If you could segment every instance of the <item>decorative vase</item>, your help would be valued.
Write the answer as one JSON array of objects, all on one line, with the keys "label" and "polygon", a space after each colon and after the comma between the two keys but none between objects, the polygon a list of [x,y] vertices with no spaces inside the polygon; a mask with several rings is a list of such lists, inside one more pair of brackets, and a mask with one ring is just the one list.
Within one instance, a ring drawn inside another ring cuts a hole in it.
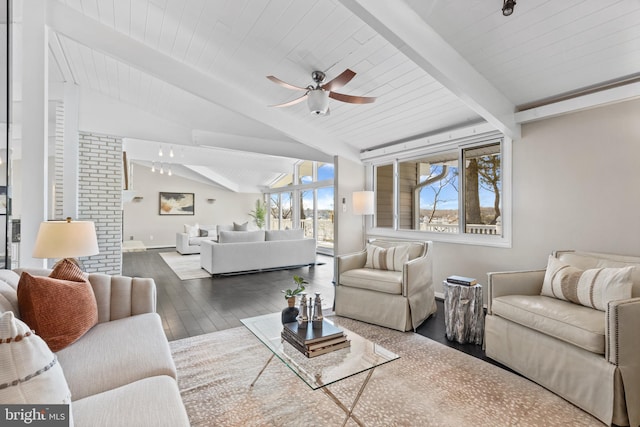
[{"label": "decorative vase", "polygon": [[299,313],[299,309],[295,305],[295,297],[291,297],[287,299],[288,307],[282,310],[281,316],[281,320],[283,324],[287,323],[296,322],[296,319]]}]

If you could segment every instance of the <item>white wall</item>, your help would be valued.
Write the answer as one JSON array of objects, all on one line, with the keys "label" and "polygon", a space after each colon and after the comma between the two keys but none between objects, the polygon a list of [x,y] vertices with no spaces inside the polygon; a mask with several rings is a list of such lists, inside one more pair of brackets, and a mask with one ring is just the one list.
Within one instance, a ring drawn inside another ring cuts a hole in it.
[{"label": "white wall", "polygon": [[513,243],[511,249],[440,243],[435,243],[434,276],[437,293],[442,291],[441,280],[452,274],[477,277],[481,283],[486,283],[486,272],[493,271],[545,268],[548,254],[557,249],[574,249],[634,255],[640,254],[640,128],[640,99],[522,125],[522,139],[513,143]]},{"label": "white wall", "polygon": [[[134,240],[142,241],[147,247],[162,247],[175,246],[175,233],[183,230],[183,225],[196,223],[210,225],[240,223],[247,221],[253,226],[252,218],[248,214],[255,206],[255,201],[262,196],[258,193],[236,193],[177,176],[161,175],[157,172],[151,173],[149,168],[140,165],[134,164],[132,174],[132,188],[137,196],[144,197],[141,201],[124,203],[124,227],[123,240],[130,240],[132,235]],[[159,216],[159,192],[184,192],[195,193],[195,216],[179,215]],[[208,198],[216,199],[215,203],[207,203]]]},{"label": "white wall", "polygon": [[[336,221],[334,254],[339,255],[360,251],[364,248],[363,217],[353,213],[352,195],[354,191],[361,191],[365,189],[365,173],[362,165],[341,157],[336,157],[335,162],[336,167],[334,180],[336,200],[334,201]],[[346,203],[346,211],[343,211],[343,198]]]}]

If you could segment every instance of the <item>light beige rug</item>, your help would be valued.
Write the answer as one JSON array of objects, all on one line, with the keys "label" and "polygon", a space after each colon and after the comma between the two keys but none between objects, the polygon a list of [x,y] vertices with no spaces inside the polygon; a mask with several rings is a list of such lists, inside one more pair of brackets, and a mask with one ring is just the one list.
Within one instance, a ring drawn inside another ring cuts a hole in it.
[{"label": "light beige rug", "polygon": [[[603,426],[600,422],[568,402],[526,379],[414,333],[403,333],[334,316],[337,323],[399,354],[402,358],[376,369],[354,412],[366,426],[564,426]],[[313,391],[275,357],[251,390],[249,386],[271,353],[245,327],[241,327],[176,341],[170,343],[177,369],[182,397],[193,426],[341,426],[345,414],[320,390]],[[360,374],[330,386],[331,391],[350,404],[366,374]],[[356,426],[350,419],[347,426]]]},{"label": "light beige rug", "polygon": [[185,280],[212,277],[208,272],[201,268],[200,261],[200,254],[181,255],[179,252],[164,252],[159,254],[165,262],[181,280]]}]

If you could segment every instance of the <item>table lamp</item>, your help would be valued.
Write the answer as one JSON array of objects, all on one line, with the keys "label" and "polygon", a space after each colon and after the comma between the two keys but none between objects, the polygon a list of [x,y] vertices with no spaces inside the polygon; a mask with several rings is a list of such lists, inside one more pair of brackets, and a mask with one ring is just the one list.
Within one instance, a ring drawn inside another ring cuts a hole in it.
[{"label": "table lamp", "polygon": [[69,217],[63,221],[46,221],[41,223],[39,229],[33,251],[33,257],[38,258],[69,259],[77,265],[81,267],[78,257],[89,256],[98,254],[99,250],[94,222],[90,221],[74,221]]}]

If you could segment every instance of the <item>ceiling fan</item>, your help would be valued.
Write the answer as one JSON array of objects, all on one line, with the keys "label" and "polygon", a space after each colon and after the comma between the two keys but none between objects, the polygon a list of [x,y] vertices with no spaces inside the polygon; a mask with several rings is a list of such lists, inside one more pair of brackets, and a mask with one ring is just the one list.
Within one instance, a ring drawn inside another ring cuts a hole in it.
[{"label": "ceiling fan", "polygon": [[301,87],[289,84],[281,80],[274,76],[267,76],[267,78],[275,83],[292,90],[304,91],[305,94],[291,101],[271,106],[275,107],[285,107],[293,105],[307,99],[308,104],[311,114],[318,115],[326,115],[329,111],[329,97],[342,102],[357,104],[373,103],[376,98],[372,97],[353,96],[335,92],[335,90],[341,88],[354,78],[356,73],[349,69],[346,70],[329,82],[323,83],[326,77],[325,73],[321,71],[313,71],[311,75],[315,85],[310,85],[306,87]]}]

